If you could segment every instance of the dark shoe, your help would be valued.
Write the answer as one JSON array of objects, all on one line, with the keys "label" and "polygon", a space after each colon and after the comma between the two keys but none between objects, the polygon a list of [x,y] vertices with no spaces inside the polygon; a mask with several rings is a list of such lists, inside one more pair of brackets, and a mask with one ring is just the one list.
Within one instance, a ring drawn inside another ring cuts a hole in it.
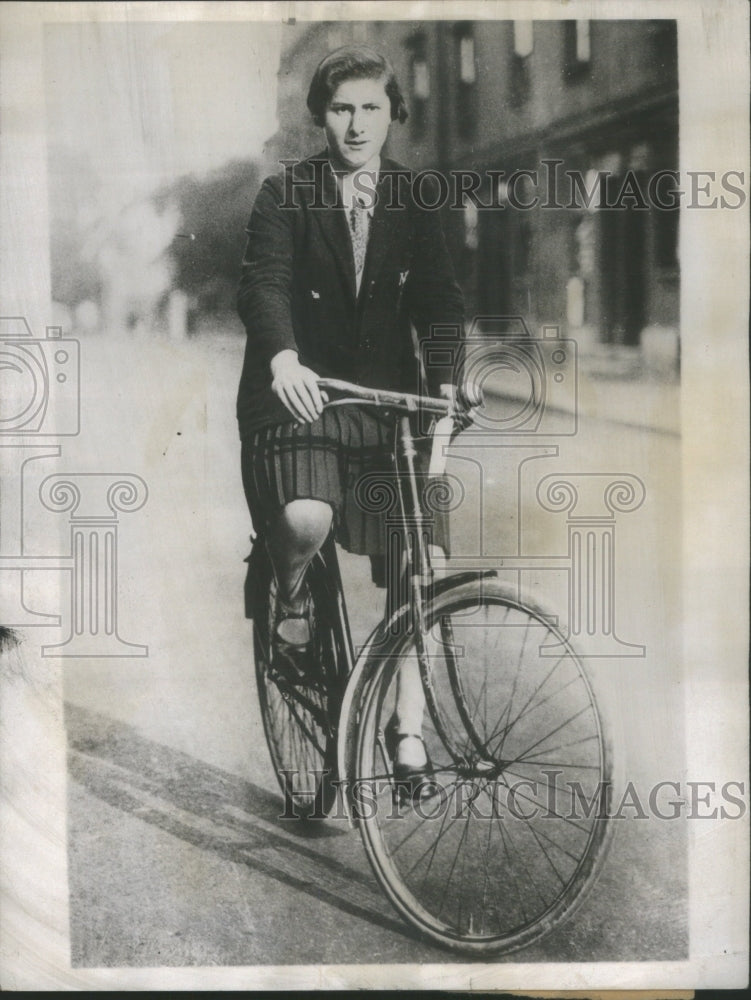
[{"label": "dark shoe", "polygon": [[[414,804],[435,794],[438,786],[433,779],[434,767],[421,734],[399,733],[395,717],[391,718],[384,731],[384,741],[387,753],[393,764],[392,776],[394,785],[393,792],[394,802],[401,806],[411,800]],[[397,761],[398,747],[402,740],[408,737],[418,738],[425,749],[426,761],[421,765],[408,765]]]}]

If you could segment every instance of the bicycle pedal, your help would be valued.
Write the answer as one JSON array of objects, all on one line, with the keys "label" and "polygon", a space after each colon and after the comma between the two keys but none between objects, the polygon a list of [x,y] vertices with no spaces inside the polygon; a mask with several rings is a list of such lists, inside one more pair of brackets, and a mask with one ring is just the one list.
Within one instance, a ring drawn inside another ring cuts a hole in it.
[{"label": "bicycle pedal", "polygon": [[406,780],[400,781],[394,781],[392,789],[392,803],[400,810],[410,805],[422,804],[440,794],[441,787],[433,778],[427,777],[413,781]]},{"label": "bicycle pedal", "polygon": [[318,693],[326,691],[326,687],[323,681],[317,678],[313,678],[309,675],[295,672],[285,669],[278,669],[270,672],[269,677],[277,686],[284,696],[286,688],[288,695],[293,696],[290,692],[303,689]]}]

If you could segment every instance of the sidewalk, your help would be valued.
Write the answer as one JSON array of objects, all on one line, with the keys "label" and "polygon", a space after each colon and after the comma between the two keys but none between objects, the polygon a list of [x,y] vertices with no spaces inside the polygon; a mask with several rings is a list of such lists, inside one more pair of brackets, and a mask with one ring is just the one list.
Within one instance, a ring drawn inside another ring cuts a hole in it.
[{"label": "sidewalk", "polygon": [[[590,354],[579,358],[576,375],[576,388],[563,405],[558,401],[546,404],[552,411],[573,412],[575,408],[580,419],[590,419],[634,427],[647,428],[659,433],[680,436],[680,383],[648,376],[642,369],[637,354],[624,353]],[[530,398],[523,386],[513,384],[518,380],[508,378],[503,370],[488,375],[483,382],[485,392],[498,398],[525,401]]]}]

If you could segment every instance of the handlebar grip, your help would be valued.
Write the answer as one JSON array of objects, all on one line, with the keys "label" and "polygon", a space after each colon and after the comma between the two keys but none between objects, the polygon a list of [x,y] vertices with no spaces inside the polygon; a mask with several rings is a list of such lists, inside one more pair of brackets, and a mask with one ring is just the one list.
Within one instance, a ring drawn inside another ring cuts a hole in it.
[{"label": "handlebar grip", "polygon": [[483,402],[483,393],[481,387],[474,382],[466,381],[457,387],[457,401],[462,408],[468,410],[481,406]]}]

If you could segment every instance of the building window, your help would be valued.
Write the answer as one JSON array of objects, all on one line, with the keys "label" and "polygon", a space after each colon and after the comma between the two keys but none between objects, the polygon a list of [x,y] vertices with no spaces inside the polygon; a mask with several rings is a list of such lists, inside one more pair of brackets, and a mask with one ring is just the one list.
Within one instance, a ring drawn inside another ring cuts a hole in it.
[{"label": "building window", "polygon": [[457,131],[459,135],[465,138],[471,137],[475,132],[477,111],[476,102],[477,67],[474,30],[471,22],[459,22],[454,26],[456,72],[457,78],[456,105]]},{"label": "building window", "polygon": [[528,99],[530,90],[530,60],[534,46],[534,37],[533,22],[528,20],[515,20],[513,24],[513,50],[511,64],[511,101],[513,105],[520,106]]},{"label": "building window", "polygon": [[412,65],[412,75],[413,95],[417,101],[427,101],[430,95],[430,82],[428,65],[426,60],[422,59],[416,59]]},{"label": "building window", "polygon": [[589,63],[591,55],[590,24],[590,20],[576,20],[575,25],[575,58],[578,63]]},{"label": "building window", "polygon": [[417,32],[407,40],[406,45],[408,52],[409,63],[410,107],[410,119],[413,135],[418,136],[424,134],[427,121],[427,106],[430,96],[430,75],[427,54],[427,39],[425,33]]},{"label": "building window", "polygon": [[533,21],[529,20],[517,20],[513,22],[514,28],[514,54],[524,59],[532,53],[534,45],[534,40]]},{"label": "building window", "polygon": [[564,28],[564,71],[567,81],[575,80],[588,72],[591,61],[591,33],[589,20],[568,20],[563,22]]},{"label": "building window", "polygon": [[474,47],[474,39],[471,34],[463,34],[459,40],[459,77],[462,84],[469,85],[474,84],[476,80],[475,54]]}]

